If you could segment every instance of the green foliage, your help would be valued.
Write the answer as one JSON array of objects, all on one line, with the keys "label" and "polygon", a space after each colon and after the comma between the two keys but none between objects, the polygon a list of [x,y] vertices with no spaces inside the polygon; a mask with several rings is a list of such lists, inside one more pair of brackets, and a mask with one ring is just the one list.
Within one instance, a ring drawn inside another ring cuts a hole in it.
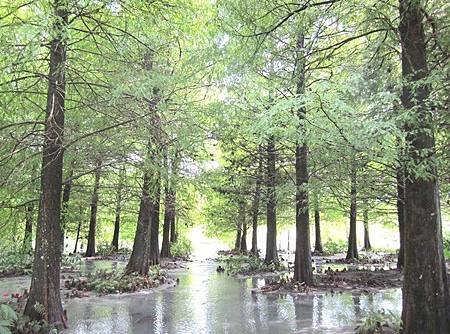
[{"label": "green foliage", "polygon": [[77,254],[69,255],[63,254],[61,260],[61,266],[64,267],[68,267],[74,269],[81,267],[82,259],[81,255]]},{"label": "green foliage", "polygon": [[9,334],[11,333],[11,329],[16,321],[18,320],[18,316],[14,309],[12,308],[8,305],[4,304],[0,304],[0,334]]},{"label": "green foliage", "polygon": [[[32,334],[56,334],[57,330],[54,325],[49,324],[45,321],[41,320],[39,321],[31,320],[26,316],[17,311],[9,305],[0,303],[0,334]],[[42,305],[36,305],[37,310],[42,310]]]},{"label": "green foliage", "polygon": [[120,271],[109,271],[99,270],[85,278],[66,280],[64,285],[68,289],[82,291],[94,291],[100,294],[109,294],[116,293],[133,292],[157,287],[166,282],[167,278],[167,273],[158,266],[151,267],[148,275],[144,276],[133,273],[129,275],[125,275]]},{"label": "green foliage", "polygon": [[170,250],[172,257],[187,258],[191,255],[192,251],[192,242],[187,238],[185,236],[179,235],[176,242],[170,244]]},{"label": "green foliage", "polygon": [[275,263],[267,263],[258,257],[254,256],[247,256],[240,254],[242,255],[230,256],[225,256],[219,257],[218,262],[225,262],[225,269],[228,274],[233,275],[241,274],[245,275],[249,275],[268,272],[274,272],[286,270],[286,268],[281,262]]},{"label": "green foliage", "polygon": [[450,232],[446,232],[443,237],[443,241],[444,253],[446,259],[449,259],[450,257]]},{"label": "green foliage", "polygon": [[338,241],[334,241],[330,239],[323,244],[323,249],[326,254],[333,254],[345,252],[347,248],[347,244],[346,242],[342,240]]},{"label": "green foliage", "polygon": [[0,276],[12,276],[28,274],[31,272],[33,257],[33,255],[27,254],[20,252],[10,252],[3,254],[0,258]]},{"label": "green foliage", "polygon": [[401,325],[401,320],[400,316],[390,311],[386,311],[382,309],[376,311],[372,310],[362,319],[362,323],[357,327],[356,332],[358,334],[370,334],[383,333],[383,327],[388,328],[392,330],[396,333],[400,333]]}]

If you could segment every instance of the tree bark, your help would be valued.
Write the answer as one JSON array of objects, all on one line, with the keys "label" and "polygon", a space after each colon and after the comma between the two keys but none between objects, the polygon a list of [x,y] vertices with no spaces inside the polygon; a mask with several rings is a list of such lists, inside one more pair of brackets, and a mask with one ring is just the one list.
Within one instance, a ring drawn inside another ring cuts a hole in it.
[{"label": "tree bark", "polygon": [[72,186],[72,179],[74,171],[73,170],[73,166],[70,166],[70,170],[68,174],[68,179],[69,180],[64,183],[62,199],[61,225],[62,234],[61,241],[62,253],[64,253],[65,245],[65,233],[67,220],[68,206],[70,198]]},{"label": "tree bark", "polygon": [[267,227],[266,250],[265,260],[267,263],[272,262],[278,262],[277,243],[276,208],[276,155],[275,140],[273,136],[271,136],[268,141],[267,146],[267,178],[266,182],[267,192]]},{"label": "tree bark", "polygon": [[165,190],[165,200],[164,207],[165,205],[164,213],[163,234],[163,238],[161,250],[161,258],[167,258],[171,256],[170,251],[170,232],[172,221],[174,221],[175,216],[174,197],[174,193],[168,183]]},{"label": "tree bark", "polygon": [[114,231],[113,235],[112,244],[111,244],[114,251],[117,251],[119,248],[119,243],[120,225],[121,221],[122,201],[123,184],[126,176],[126,172],[125,167],[122,167],[119,174],[119,180],[116,197],[115,219],[114,226]]},{"label": "tree bark", "polygon": [[[63,324],[66,328],[66,318],[63,312],[60,294],[60,281],[61,241],[61,201],[64,145],[63,141],[65,101],[65,70],[67,42],[64,34],[68,23],[68,13],[64,1],[54,0],[53,5],[55,20],[53,26],[54,32],[50,47],[50,59],[46,113],[41,174],[41,189],[36,236],[36,247],[33,265],[33,270],[29,295],[25,308],[24,314],[35,320],[43,319],[50,323]],[[34,307],[38,304],[42,306],[44,312],[40,312]]]},{"label": "tree bark", "polygon": [[403,268],[404,264],[404,254],[405,234],[404,230],[405,222],[405,184],[404,167],[402,163],[401,165],[397,167],[396,175],[397,189],[397,214],[399,230],[399,238],[400,244],[397,263],[397,268],[399,269]]},{"label": "tree bark", "polygon": [[428,100],[430,96],[429,88],[425,80],[429,76],[426,55],[426,41],[423,24],[423,9],[420,1],[399,0],[400,20],[399,30],[401,39],[402,57],[403,90],[401,98],[403,107],[414,116],[408,124],[406,137],[407,158],[426,169],[427,175],[408,169],[405,181],[405,223],[404,227],[405,239],[402,322],[404,334],[422,333],[433,334],[450,333],[450,300],[447,270],[443,253],[443,246],[438,183],[434,152],[435,144],[432,115]]},{"label": "tree bark", "polygon": [[150,184],[148,172],[144,172],[142,191],[139,210],[137,226],[135,234],[132,252],[125,270],[125,274],[137,273],[141,275],[147,275],[149,270],[148,251],[150,223],[151,204],[149,194]]},{"label": "tree bark", "polygon": [[242,233],[240,245],[240,251],[246,253],[247,251],[247,231],[246,212],[246,206],[244,201],[242,202],[242,206],[240,209],[241,213],[240,214],[241,223],[240,224],[242,228]]},{"label": "tree bark", "polygon": [[346,259],[358,259],[357,238],[356,234],[357,216],[357,178],[356,163],[352,161],[351,172],[351,183],[350,202],[351,200],[350,207],[350,225],[348,241],[348,247]]},{"label": "tree bark", "polygon": [[[296,193],[295,197],[296,201],[296,245],[294,267],[294,281],[303,282],[308,285],[313,285],[310,232],[309,219],[309,209],[308,186],[309,177],[308,172],[308,148],[305,137],[301,141],[297,141],[296,146],[295,157]],[[305,88],[305,59],[303,51],[304,47],[304,34],[299,32],[297,42],[297,55],[296,59],[297,69],[297,87],[296,92],[298,96],[303,96]],[[306,109],[302,107],[297,110],[297,117],[299,120],[299,128],[300,132],[305,133],[302,123],[306,116]]]},{"label": "tree bark", "polygon": [[261,186],[262,181],[263,167],[262,146],[260,146],[258,150],[258,166],[255,184],[255,191],[253,199],[251,212],[252,216],[252,244],[251,253],[256,256],[258,256],[257,233],[259,213],[260,200]]},{"label": "tree bark", "polygon": [[35,204],[31,203],[26,206],[25,221],[25,230],[23,242],[22,251],[25,254],[31,254],[32,252],[32,235],[33,217],[34,205]]},{"label": "tree bark", "polygon": [[76,236],[74,248],[74,254],[77,253],[77,250],[79,238],[81,229],[81,224],[82,226],[81,219],[78,224]]},{"label": "tree bark", "polygon": [[319,254],[323,253],[323,248],[321,238],[320,216],[320,211],[317,209],[316,208],[314,212],[315,222],[315,248],[314,252]]},{"label": "tree bark", "polygon": [[155,188],[154,196],[152,200],[151,207],[150,224],[150,228],[149,235],[150,233],[149,254],[149,263],[151,266],[160,264],[159,238],[160,213],[160,194],[161,190],[160,185],[160,177],[158,172],[157,174]]},{"label": "tree bark", "polygon": [[363,215],[364,234],[364,250],[366,250],[367,251],[372,249],[370,241],[369,232],[369,225],[368,210],[364,208]]},{"label": "tree bark", "polygon": [[91,202],[90,220],[88,236],[88,241],[85,256],[90,257],[95,256],[96,250],[96,241],[97,219],[97,215],[99,195],[99,191],[101,171],[101,162],[102,161],[98,160],[96,166],[94,187]]}]

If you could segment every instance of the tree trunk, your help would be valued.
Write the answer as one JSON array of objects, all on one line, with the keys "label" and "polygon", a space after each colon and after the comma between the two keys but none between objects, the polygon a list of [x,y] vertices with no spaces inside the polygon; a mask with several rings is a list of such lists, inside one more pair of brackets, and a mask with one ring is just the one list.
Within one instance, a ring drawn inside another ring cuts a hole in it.
[{"label": "tree trunk", "polygon": [[432,115],[428,101],[430,95],[426,80],[428,76],[428,71],[426,55],[426,44],[423,23],[423,9],[420,1],[399,0],[400,20],[399,30],[401,39],[402,59],[403,90],[401,99],[404,108],[415,115],[407,127],[408,131],[406,136],[407,148],[407,158],[426,169],[428,175],[424,176],[424,171],[417,175],[414,170],[408,170],[405,180],[405,223],[404,227],[405,239],[403,295],[403,308],[402,313],[403,333],[408,334],[424,333],[431,334],[450,333],[450,301],[447,270],[443,253],[442,229],[440,211],[439,192],[434,153],[435,145]]},{"label": "tree trunk", "polygon": [[240,209],[240,211],[242,211],[240,215],[241,222],[240,224],[242,228],[242,233],[240,245],[240,251],[246,253],[247,251],[247,230],[246,213],[245,202],[242,202],[242,206]]},{"label": "tree trunk", "polygon": [[148,172],[145,172],[143,180],[142,193],[140,203],[137,226],[134,239],[133,249],[126,268],[125,274],[137,273],[141,275],[147,275],[149,270],[148,251],[150,224],[150,218],[151,204],[149,194],[149,189],[150,189]]},{"label": "tree trunk", "polygon": [[405,234],[404,230],[405,222],[405,186],[404,167],[402,163],[401,165],[397,167],[396,182],[397,180],[397,212],[399,231],[399,238],[400,244],[397,263],[397,268],[399,269],[403,268],[404,264],[404,254]]},{"label": "tree trunk", "polygon": [[357,238],[356,234],[357,204],[356,202],[357,198],[357,192],[356,177],[357,179],[356,163],[352,161],[351,172],[351,184],[350,201],[351,199],[350,208],[350,225],[348,243],[348,247],[346,259],[358,259]]},{"label": "tree trunk", "polygon": [[252,244],[251,253],[258,257],[257,233],[258,223],[260,198],[261,188],[263,169],[263,165],[262,146],[260,146],[258,150],[258,167],[255,184],[255,191],[252,206]]},{"label": "tree trunk", "polygon": [[101,170],[101,162],[102,161],[98,160],[96,166],[95,175],[95,179],[93,193],[91,201],[90,221],[89,228],[88,237],[88,241],[85,256],[90,257],[95,256],[96,250],[96,239],[97,219],[97,215],[99,195],[98,196],[100,182]]},{"label": "tree trunk", "polygon": [[150,266],[157,265],[160,263],[159,238],[160,213],[160,191],[161,193],[160,185],[160,177],[158,172],[156,180],[154,197],[151,204],[150,229],[149,234],[150,232],[149,257],[149,262]]},{"label": "tree trunk", "polygon": [[315,253],[321,254],[322,252],[323,254],[323,248],[321,238],[320,216],[320,212],[317,208],[314,212],[315,222]]},{"label": "tree trunk", "polygon": [[[294,281],[303,282],[308,285],[313,285],[310,233],[309,216],[308,181],[309,181],[308,168],[308,149],[305,138],[303,140],[296,143],[295,159],[296,191],[295,200],[296,198],[296,244],[294,268]],[[304,94],[305,80],[305,61],[303,52],[304,46],[304,37],[303,33],[299,33],[297,43],[297,57],[296,61],[297,65],[297,89],[296,93],[300,96]],[[303,121],[306,115],[306,109],[302,107],[297,112],[297,116],[300,122]],[[304,133],[302,126],[301,124],[299,130]]]},{"label": "tree trunk", "polygon": [[277,243],[276,208],[276,157],[275,140],[273,136],[271,136],[268,141],[267,146],[267,211],[267,228],[266,249],[266,253],[265,260],[267,263],[272,262],[278,262],[277,247]]},{"label": "tree trunk", "polygon": [[125,167],[122,167],[119,174],[119,180],[116,197],[115,219],[114,226],[114,231],[113,235],[112,244],[111,244],[114,251],[117,251],[119,248],[119,243],[120,225],[121,221],[122,201],[123,183],[126,176],[126,172]]},{"label": "tree trunk", "polygon": [[367,251],[372,249],[369,236],[369,225],[368,210],[364,208],[363,215],[364,234],[364,250],[366,250]]},{"label": "tree trunk", "polygon": [[164,217],[163,234],[163,238],[161,250],[161,257],[166,258],[171,256],[170,251],[170,233],[171,225],[174,220],[175,216],[174,197],[174,193],[170,187],[171,186],[167,184],[165,192],[165,202]]},{"label": "tree trunk", "polygon": [[81,224],[82,226],[81,219],[78,224],[76,236],[74,250],[74,254],[77,253],[77,248],[80,234],[81,228]]},{"label": "tree trunk", "polygon": [[70,198],[72,185],[72,179],[74,171],[73,170],[73,166],[70,166],[70,170],[68,176],[68,180],[64,183],[62,199],[61,225],[62,234],[61,241],[62,253],[64,253],[65,245],[65,235],[67,216],[68,210],[68,206]]},{"label": "tree trunk", "polygon": [[242,201],[239,201],[239,210],[236,225],[236,232],[235,245],[234,250],[238,252],[242,251],[241,250],[242,236],[243,221],[245,218],[244,205]]},{"label": "tree trunk", "polygon": [[[66,328],[66,318],[63,312],[60,294],[60,281],[61,241],[61,202],[64,146],[63,141],[65,90],[65,68],[67,43],[64,32],[68,22],[68,16],[64,1],[54,0],[53,5],[55,20],[53,26],[54,36],[50,46],[50,64],[48,80],[48,88],[41,174],[41,189],[36,236],[36,245],[30,291],[28,299],[25,307],[24,314],[35,320],[43,319],[50,323],[63,324]],[[42,304],[43,312],[39,312],[34,306]]]},{"label": "tree trunk", "polygon": [[24,237],[23,241],[22,252],[25,254],[31,254],[32,252],[32,233],[33,217],[34,205],[35,204],[31,203],[26,206],[25,229]]}]

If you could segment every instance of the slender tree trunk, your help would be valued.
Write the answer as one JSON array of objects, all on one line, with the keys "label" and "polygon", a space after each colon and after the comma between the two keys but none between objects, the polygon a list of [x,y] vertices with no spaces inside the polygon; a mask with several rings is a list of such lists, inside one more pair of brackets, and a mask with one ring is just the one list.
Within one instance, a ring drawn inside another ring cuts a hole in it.
[{"label": "slender tree trunk", "polygon": [[240,224],[242,228],[242,233],[240,245],[240,251],[245,253],[246,251],[247,253],[247,231],[246,212],[246,206],[244,201],[243,200],[240,209],[240,218],[241,222]]},{"label": "slender tree trunk", "polygon": [[238,252],[242,251],[241,250],[242,235],[243,219],[245,219],[245,214],[243,210],[243,202],[239,200],[239,206],[238,204],[239,210],[236,225],[236,232],[235,245],[234,250]]},{"label": "slender tree trunk", "polygon": [[439,191],[434,153],[435,145],[432,115],[428,99],[430,95],[429,88],[425,80],[428,76],[428,71],[426,55],[426,41],[424,33],[422,1],[399,0],[400,20],[399,30],[401,39],[402,59],[403,90],[401,99],[404,108],[414,115],[411,122],[407,125],[408,131],[406,136],[407,148],[407,158],[426,169],[428,175],[424,176],[423,170],[419,175],[413,170],[408,170],[405,180],[405,244],[402,321],[404,334],[414,334],[421,333],[434,334],[450,332],[450,300],[447,270],[443,253],[442,229],[440,212]]},{"label": "slender tree trunk", "polygon": [[97,215],[99,195],[99,191],[101,171],[101,162],[100,159],[97,163],[95,173],[95,179],[93,193],[91,201],[91,208],[89,229],[88,236],[88,240],[87,247],[85,255],[87,257],[91,257],[95,255],[96,251],[96,241],[97,219]]},{"label": "slender tree trunk", "polygon": [[235,240],[234,249],[236,252],[240,251],[242,238],[242,231],[240,226],[238,225],[236,228],[236,235]]},{"label": "slender tree trunk", "polygon": [[156,180],[156,189],[154,197],[152,201],[151,209],[150,224],[150,232],[149,230],[150,235],[149,254],[149,263],[151,266],[160,264],[159,238],[160,213],[160,191],[161,193],[160,184],[160,178],[159,173]]},{"label": "slender tree trunk", "polygon": [[404,265],[404,255],[405,233],[404,229],[405,225],[405,186],[404,167],[402,163],[401,165],[397,167],[397,176],[396,174],[397,182],[397,212],[399,231],[399,238],[400,244],[397,263],[397,268],[401,269]]},{"label": "slender tree trunk", "polygon": [[[41,190],[36,237],[36,246],[30,290],[24,313],[32,319],[38,320],[43,319],[50,323],[54,323],[66,325],[66,318],[63,312],[60,294],[60,281],[61,241],[61,202],[64,146],[63,141],[65,90],[65,67],[67,42],[65,38],[65,31],[68,21],[68,15],[64,1],[54,0],[53,5],[55,20],[53,27],[54,32],[50,47],[50,63],[48,81],[48,88],[42,162],[41,175]],[[44,312],[40,312],[35,307],[38,304],[42,306]]]},{"label": "slender tree trunk", "polygon": [[149,269],[148,246],[149,242],[150,220],[151,204],[149,194],[150,185],[148,172],[145,172],[143,180],[142,193],[140,203],[137,226],[135,234],[132,252],[125,271],[126,274],[137,273],[141,275],[147,275]]},{"label": "slender tree trunk", "polygon": [[363,215],[364,234],[364,250],[366,250],[367,251],[372,249],[369,236],[369,225],[368,210],[364,208]]},{"label": "slender tree trunk", "polygon": [[351,199],[350,208],[350,226],[348,242],[348,247],[346,259],[358,259],[357,238],[356,234],[357,216],[357,190],[356,177],[357,179],[356,163],[352,161],[351,172],[351,184],[350,201]]},{"label": "slender tree trunk", "polygon": [[276,214],[276,155],[275,140],[273,136],[271,136],[268,141],[267,146],[267,214],[267,228],[266,249],[266,253],[265,260],[267,263],[272,262],[278,262],[277,245],[277,237]]},{"label": "slender tree trunk", "polygon": [[260,146],[258,150],[258,167],[255,184],[255,191],[252,206],[252,244],[251,253],[258,257],[257,233],[258,223],[259,212],[260,198],[261,188],[263,169],[263,157],[262,146]]},{"label": "slender tree trunk", "polygon": [[74,250],[74,254],[77,253],[77,250],[79,238],[81,229],[81,224],[82,226],[81,219],[78,223],[77,231],[76,236]]},{"label": "slender tree trunk", "polygon": [[321,238],[320,216],[320,211],[317,209],[316,208],[314,212],[315,222],[315,253],[321,254],[322,252],[323,254],[323,248]]},{"label": "slender tree trunk", "polygon": [[72,179],[74,171],[73,170],[73,166],[70,166],[70,170],[68,176],[68,180],[64,183],[62,201],[61,223],[61,227],[62,233],[61,241],[62,253],[64,253],[65,243],[65,233],[67,220],[68,206],[70,198],[72,186]]},{"label": "slender tree trunk", "polygon": [[[295,159],[296,183],[296,244],[294,268],[294,281],[303,282],[308,285],[313,285],[310,233],[309,216],[308,181],[309,181],[308,168],[308,148],[305,139],[301,142],[297,142],[296,146]],[[299,33],[297,43],[297,60],[296,58],[298,76],[297,83],[297,94],[300,96],[304,94],[305,80],[305,61],[303,52],[304,46],[304,37],[303,33]],[[300,121],[304,120],[306,113],[306,109],[302,107],[297,112],[297,116]],[[299,130],[304,132],[301,125]]]},{"label": "slender tree trunk", "polygon": [[22,252],[26,254],[31,254],[32,252],[32,235],[33,217],[34,205],[35,204],[31,203],[26,206],[25,228],[24,239],[23,241]]},{"label": "slender tree trunk", "polygon": [[119,248],[119,243],[120,225],[121,221],[122,201],[123,183],[126,176],[126,172],[125,167],[122,167],[119,174],[119,180],[116,197],[115,219],[114,226],[114,230],[112,242],[112,246],[113,250],[117,251]]},{"label": "slender tree trunk", "polygon": [[174,208],[173,216],[170,223],[170,243],[175,243],[177,240],[178,234],[176,228],[176,193],[174,190],[173,195],[174,204],[173,202]]},{"label": "slender tree trunk", "polygon": [[164,207],[165,205],[164,213],[163,234],[163,238],[161,250],[161,257],[166,258],[171,256],[170,251],[170,230],[172,221],[174,221],[175,214],[174,199],[174,194],[172,190],[168,184],[165,191],[165,200]]}]

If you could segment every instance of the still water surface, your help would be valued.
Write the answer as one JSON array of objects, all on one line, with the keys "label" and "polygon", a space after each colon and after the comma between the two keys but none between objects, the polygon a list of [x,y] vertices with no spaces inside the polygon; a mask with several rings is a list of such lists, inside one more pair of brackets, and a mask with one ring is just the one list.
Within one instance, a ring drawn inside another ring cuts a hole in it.
[{"label": "still water surface", "polygon": [[308,296],[293,296],[281,294],[252,294],[251,289],[265,284],[264,279],[258,278],[236,279],[216,272],[214,262],[189,262],[189,269],[177,271],[175,275],[181,280],[178,286],[144,293],[75,299],[68,301],[64,306],[68,311],[70,328],[63,332],[67,334],[120,334],[131,333],[135,334],[168,333],[172,334],[191,333],[265,333],[269,334],[286,333],[353,333],[357,321],[372,309],[385,309],[399,314],[401,309],[401,291],[397,289],[371,294],[362,295],[349,293]]}]

